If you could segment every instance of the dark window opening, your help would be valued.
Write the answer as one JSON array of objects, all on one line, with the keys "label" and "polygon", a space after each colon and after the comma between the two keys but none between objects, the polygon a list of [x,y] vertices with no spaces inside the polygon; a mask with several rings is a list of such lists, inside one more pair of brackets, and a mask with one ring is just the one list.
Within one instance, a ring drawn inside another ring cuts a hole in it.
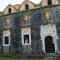
[{"label": "dark window opening", "polygon": [[27,43],[29,43],[29,35],[24,35],[24,44]]},{"label": "dark window opening", "polygon": [[11,8],[10,9],[9,7],[8,12],[11,13]]},{"label": "dark window opening", "polygon": [[48,5],[52,5],[52,1],[50,0],[48,0]]},{"label": "dark window opening", "polygon": [[29,9],[29,7],[27,3],[25,6],[26,9]]},{"label": "dark window opening", "polygon": [[9,37],[5,37],[5,44],[9,44]]}]

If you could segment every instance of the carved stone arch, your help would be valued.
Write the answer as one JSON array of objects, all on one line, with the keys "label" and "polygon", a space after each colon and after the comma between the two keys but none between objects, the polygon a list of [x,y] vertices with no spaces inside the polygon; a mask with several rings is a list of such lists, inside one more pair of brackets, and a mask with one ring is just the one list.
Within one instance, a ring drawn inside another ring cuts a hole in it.
[{"label": "carved stone arch", "polygon": [[27,0],[25,1],[21,4],[20,11],[28,9],[34,9],[34,3],[30,2],[32,1]]},{"label": "carved stone arch", "polygon": [[42,3],[42,6],[54,5],[59,4],[58,1],[59,0],[42,0],[41,5]]},{"label": "carved stone arch", "polygon": [[16,12],[16,9],[14,8],[15,7],[9,4],[4,10],[4,12],[3,10],[4,14],[7,14]]}]

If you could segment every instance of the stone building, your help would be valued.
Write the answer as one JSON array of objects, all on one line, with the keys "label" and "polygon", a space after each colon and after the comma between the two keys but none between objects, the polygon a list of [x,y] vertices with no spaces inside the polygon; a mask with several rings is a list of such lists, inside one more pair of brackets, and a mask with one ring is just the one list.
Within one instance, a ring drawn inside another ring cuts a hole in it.
[{"label": "stone building", "polygon": [[28,55],[37,54],[35,55],[39,54],[40,55],[42,53],[60,53],[60,5],[58,1],[56,0],[42,0],[40,4],[36,5],[38,4],[35,4],[32,2],[28,0],[25,0],[22,4],[18,4],[14,5],[14,6],[10,4],[5,8],[3,12],[1,12],[0,19],[0,53],[16,53]]}]

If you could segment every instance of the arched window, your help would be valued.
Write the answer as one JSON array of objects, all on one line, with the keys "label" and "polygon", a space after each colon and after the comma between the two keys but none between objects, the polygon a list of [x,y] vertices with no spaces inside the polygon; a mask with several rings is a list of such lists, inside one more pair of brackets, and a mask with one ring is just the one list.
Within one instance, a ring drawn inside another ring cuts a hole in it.
[{"label": "arched window", "polygon": [[11,13],[11,8],[9,8],[8,11],[8,13]]},{"label": "arched window", "polygon": [[26,9],[29,9],[29,7],[27,3],[25,6]]},{"label": "arched window", "polygon": [[48,0],[48,5],[52,5],[52,1],[50,0]]}]

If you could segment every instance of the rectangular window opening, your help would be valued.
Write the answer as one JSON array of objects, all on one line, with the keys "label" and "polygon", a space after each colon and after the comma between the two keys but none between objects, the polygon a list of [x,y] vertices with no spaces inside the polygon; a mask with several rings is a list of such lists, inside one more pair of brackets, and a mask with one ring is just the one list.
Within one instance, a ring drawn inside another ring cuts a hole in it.
[{"label": "rectangular window opening", "polygon": [[52,1],[50,0],[48,0],[48,5],[52,5]]},{"label": "rectangular window opening", "polygon": [[26,9],[29,9],[29,5],[27,3],[25,6]]},{"label": "rectangular window opening", "polygon": [[3,43],[8,44],[9,44],[9,37],[7,35],[5,38],[5,42]]},{"label": "rectangular window opening", "polygon": [[29,35],[24,35],[24,44],[29,44]]},{"label": "rectangular window opening", "polygon": [[9,8],[8,11],[8,13],[11,13],[11,8]]}]

